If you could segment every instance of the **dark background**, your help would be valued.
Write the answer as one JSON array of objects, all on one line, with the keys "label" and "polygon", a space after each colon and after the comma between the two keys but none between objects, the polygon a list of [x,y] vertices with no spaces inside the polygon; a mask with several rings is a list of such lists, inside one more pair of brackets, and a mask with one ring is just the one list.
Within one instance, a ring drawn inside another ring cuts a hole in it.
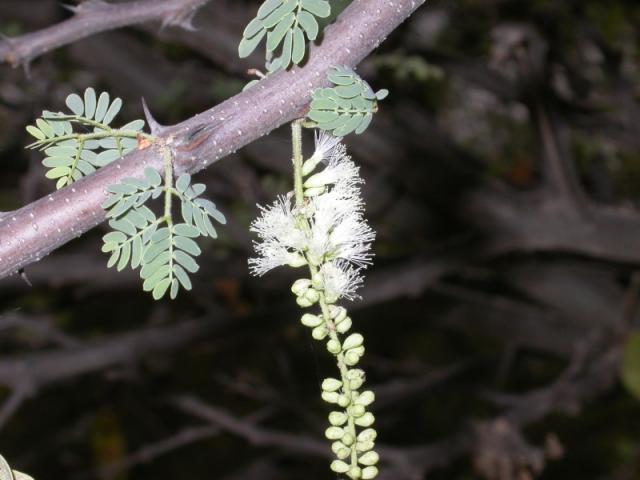
[{"label": "dark background", "polygon": [[[640,33],[640,4],[632,0],[430,0],[357,69],[375,87],[392,91],[367,133],[345,140],[366,181],[367,217],[378,234],[375,263],[368,272],[362,300],[349,305],[356,328],[366,336],[368,384],[379,394],[375,409],[384,468],[380,479],[621,480],[640,478],[640,361],[633,348],[640,261]],[[203,242],[202,270],[194,279],[194,290],[173,301],[154,302],[142,289],[136,272],[109,271],[99,246],[104,225],[26,269],[32,288],[17,276],[0,281],[0,398],[19,403],[0,430],[0,450],[13,467],[30,473],[37,479],[329,479],[328,458],[303,451],[307,441],[329,448],[322,436],[329,408],[319,400],[319,382],[335,368],[327,353],[298,322],[300,313],[288,288],[296,273],[281,268],[260,279],[249,277],[246,261],[252,250],[248,225],[261,205],[290,189],[290,143],[285,127],[196,175],[230,221],[220,240]],[[142,117],[140,97],[144,96],[160,123],[176,123],[238,92],[249,79],[244,70],[261,65],[259,56],[239,62],[236,51],[243,27],[255,13],[257,2],[213,0],[195,17],[195,33],[149,24],[93,36],[34,60],[27,71],[0,65],[0,210],[15,209],[52,191],[38,153],[22,149],[30,141],[24,129],[43,109],[60,110],[67,94],[93,86],[125,99],[122,122]],[[54,0],[1,0],[0,31],[12,36],[49,26],[71,15]]]}]

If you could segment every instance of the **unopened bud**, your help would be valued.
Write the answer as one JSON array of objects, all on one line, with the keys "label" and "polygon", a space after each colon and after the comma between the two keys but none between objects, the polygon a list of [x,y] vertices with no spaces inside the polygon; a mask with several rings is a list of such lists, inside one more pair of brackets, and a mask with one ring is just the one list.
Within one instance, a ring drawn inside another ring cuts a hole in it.
[{"label": "unopened bud", "polygon": [[329,332],[327,328],[324,324],[323,324],[316,327],[312,330],[312,337],[316,340],[323,340],[327,336]]},{"label": "unopened bud", "polygon": [[323,319],[316,315],[305,313],[301,318],[301,323],[306,326],[312,328],[316,327],[323,324]]},{"label": "unopened bud", "polygon": [[363,344],[363,340],[364,340],[362,335],[358,333],[355,333],[348,336],[343,343],[343,350],[350,350],[359,347]]},{"label": "unopened bud", "polygon": [[304,279],[299,279],[294,282],[291,288],[291,290],[296,296],[300,296],[304,294],[311,286],[311,281],[310,279],[302,278]]},{"label": "unopened bud", "polygon": [[334,404],[338,403],[338,400],[340,396],[340,394],[336,392],[330,392],[324,391],[321,393],[321,397],[325,402]]},{"label": "unopened bud", "polygon": [[329,414],[329,421],[331,425],[336,426],[340,426],[347,422],[348,418],[348,417],[345,413],[336,411],[334,411]]},{"label": "unopened bud", "polygon": [[366,407],[367,406],[374,402],[375,398],[375,396],[374,392],[373,392],[369,390],[362,392],[358,397],[356,403],[357,403]]},{"label": "unopened bud", "polygon": [[325,432],[325,435],[327,439],[332,440],[339,440],[343,437],[345,432],[342,428],[334,426],[330,426],[332,427],[327,428]]},{"label": "unopened bud", "polygon": [[322,390],[325,391],[330,392],[334,392],[338,390],[342,385],[342,381],[332,378],[327,378],[323,380],[322,385]]},{"label": "unopened bud", "polygon": [[349,465],[343,461],[341,460],[335,460],[331,463],[331,467],[330,465],[331,470],[337,473],[346,473],[349,469]]},{"label": "unopened bud", "polygon": [[346,317],[343,321],[336,325],[336,329],[339,333],[343,333],[343,334],[349,331],[352,325],[352,321],[350,317]]},{"label": "unopened bud", "polygon": [[360,464],[367,466],[372,466],[378,463],[379,459],[379,455],[374,451],[369,451],[361,456],[358,460]]},{"label": "unopened bud", "polygon": [[355,422],[358,426],[366,427],[370,427],[374,422],[375,418],[371,412],[366,412],[364,415],[356,419]]},{"label": "unopened bud", "polygon": [[304,192],[304,196],[307,197],[314,197],[320,195],[324,193],[326,189],[324,186],[320,186],[322,187],[309,188],[305,188]]},{"label": "unopened bud", "polygon": [[379,473],[378,469],[374,466],[371,466],[364,468],[362,472],[362,480],[371,480],[377,477],[378,473]]},{"label": "unopened bud", "polygon": [[327,343],[327,350],[331,353],[335,355],[336,355],[342,351],[342,349],[341,345],[339,341],[335,339],[330,339]]}]

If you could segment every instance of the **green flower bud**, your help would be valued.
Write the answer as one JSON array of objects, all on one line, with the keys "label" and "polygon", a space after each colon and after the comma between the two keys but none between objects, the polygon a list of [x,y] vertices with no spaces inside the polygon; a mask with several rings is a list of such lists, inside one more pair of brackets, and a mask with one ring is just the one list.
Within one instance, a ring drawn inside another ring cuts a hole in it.
[{"label": "green flower bud", "polygon": [[356,366],[360,359],[360,355],[353,351],[348,351],[345,353],[344,360],[345,364],[349,366]]},{"label": "green flower bud", "polygon": [[351,449],[349,448],[340,441],[337,441],[332,444],[332,450],[337,457],[342,460],[350,456],[351,452]]},{"label": "green flower bud", "polygon": [[330,392],[324,391],[320,394],[322,398],[325,402],[334,404],[338,403],[339,398],[340,394],[336,392]]},{"label": "green flower bud", "polygon": [[327,378],[323,380],[322,385],[322,390],[325,391],[330,392],[334,392],[338,390],[342,385],[342,381],[332,378]]},{"label": "green flower bud", "polygon": [[368,412],[365,413],[365,414],[355,420],[355,422],[358,426],[365,427],[369,427],[374,423],[375,419],[375,418],[372,413]]},{"label": "green flower bud", "polygon": [[322,275],[318,272],[317,272],[313,274],[312,279],[312,285],[314,289],[319,290],[323,290],[324,286],[324,280]]},{"label": "green flower bud", "polygon": [[302,166],[302,175],[305,176],[309,175],[316,167],[318,164],[322,159],[320,155],[318,155],[314,154],[314,155],[304,162]]},{"label": "green flower bud", "polygon": [[309,301],[305,296],[299,296],[298,298],[297,296],[296,302],[299,306],[303,308],[307,308],[313,305],[313,302]]},{"label": "green flower bud", "polygon": [[346,317],[343,321],[336,325],[336,329],[338,332],[343,334],[349,331],[352,326],[352,321],[350,317]]},{"label": "green flower bud", "polygon": [[365,352],[365,348],[362,344],[361,346],[355,348],[349,349],[353,352],[359,355],[359,356],[363,356]]},{"label": "green flower bud", "polygon": [[312,328],[316,327],[324,323],[323,319],[316,315],[305,313],[301,318],[301,323],[305,326]]},{"label": "green flower bud", "polygon": [[336,355],[342,351],[342,349],[341,345],[339,341],[335,339],[330,339],[327,343],[327,350],[331,353],[335,355]]},{"label": "green flower bud", "polygon": [[379,455],[374,451],[369,451],[361,456],[358,460],[360,464],[367,466],[372,466],[377,464],[379,460]]},{"label": "green flower bud", "polygon": [[325,292],[325,301],[329,304],[334,304],[339,300],[339,296],[337,294],[329,292]]},{"label": "green flower bud", "polygon": [[311,284],[311,280],[305,278],[303,279],[299,279],[294,282],[291,288],[291,290],[296,296],[300,296],[304,294],[308,288],[310,288]]},{"label": "green flower bud", "polygon": [[349,469],[349,465],[343,461],[339,460],[334,460],[331,464],[330,469],[331,467],[331,470],[337,473],[346,473]]},{"label": "green flower bud", "polygon": [[362,473],[362,471],[360,467],[354,466],[355,467],[351,467],[351,468],[347,474],[351,479],[356,480],[361,479]]},{"label": "green flower bud", "polygon": [[332,427],[327,428],[325,432],[325,436],[330,440],[339,440],[343,437],[345,432],[342,428],[334,426],[330,426]]},{"label": "green flower bud", "polygon": [[293,268],[298,268],[307,265],[307,261],[305,257],[303,255],[299,254],[293,254],[295,255],[291,257],[291,259],[288,263],[289,266]]},{"label": "green flower bud", "polygon": [[352,417],[357,418],[361,417],[365,414],[366,410],[364,406],[357,404],[349,406],[349,413]]},{"label": "green flower bud", "polygon": [[351,401],[347,395],[341,394],[337,400],[338,405],[343,408],[344,408],[348,407],[351,403]]},{"label": "green flower bud", "polygon": [[362,335],[358,333],[355,333],[348,336],[343,343],[344,350],[348,350],[356,348],[362,346],[364,340]]},{"label": "green flower bud", "polygon": [[361,453],[366,452],[373,449],[375,445],[373,441],[358,441],[356,444],[356,448],[357,452]]},{"label": "green flower bud", "polygon": [[357,403],[366,407],[375,401],[375,395],[372,391],[368,390],[361,393],[360,394],[357,399],[356,403]]},{"label": "green flower bud", "polygon": [[322,172],[320,172],[313,175],[307,179],[304,183],[304,188],[315,188],[322,187],[324,188],[327,183],[326,179],[327,175]]},{"label": "green flower bud", "polygon": [[360,388],[363,384],[365,380],[365,374],[363,370],[359,369],[352,369],[347,372],[347,377],[349,380],[349,385],[351,390],[356,390]]},{"label": "green flower bud", "polygon": [[321,187],[307,188],[304,191],[304,196],[307,197],[314,197],[320,195],[324,193],[326,189],[326,187],[322,186]]},{"label": "green flower bud", "polygon": [[377,433],[376,430],[371,428],[367,428],[359,433],[357,437],[358,441],[370,441],[374,442],[377,437]]},{"label": "green flower bud", "polygon": [[345,319],[347,315],[347,311],[344,307],[331,305],[329,308],[329,312],[331,317],[337,325]]},{"label": "green flower bud", "polygon": [[309,288],[304,294],[304,298],[308,300],[313,304],[317,302],[319,300],[320,296],[318,291],[313,288]]},{"label": "green flower bud", "polygon": [[352,434],[348,433],[345,433],[341,440],[345,445],[350,446],[355,442],[355,439]]},{"label": "green flower bud", "polygon": [[362,480],[371,480],[377,477],[378,473],[379,473],[378,469],[374,466],[371,466],[364,468],[362,472]]},{"label": "green flower bud", "polygon": [[329,421],[331,425],[336,426],[340,426],[347,422],[348,418],[348,417],[345,413],[336,411],[334,411],[329,414]]},{"label": "green flower bud", "polygon": [[327,336],[329,332],[327,328],[324,324],[323,324],[316,327],[312,330],[312,337],[316,340],[323,340]]}]

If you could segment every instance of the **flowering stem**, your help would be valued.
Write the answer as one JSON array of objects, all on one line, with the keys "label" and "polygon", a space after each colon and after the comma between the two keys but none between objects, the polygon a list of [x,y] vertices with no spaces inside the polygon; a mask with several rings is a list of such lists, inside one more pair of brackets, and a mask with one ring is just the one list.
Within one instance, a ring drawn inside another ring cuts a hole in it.
[{"label": "flowering stem", "polygon": [[[292,124],[292,139],[295,203],[299,224],[305,232],[310,230],[309,223],[303,212],[305,206],[302,167],[303,163],[302,144],[302,120],[295,120]],[[336,326],[331,316],[328,303],[323,290],[318,290],[319,298],[318,303],[321,309],[323,321],[328,330],[330,339],[335,342],[339,342]],[[344,352],[336,353],[337,365],[340,372],[343,393],[347,398],[352,399],[352,392],[348,375],[348,367],[344,360]],[[355,440],[351,447],[350,462],[350,468],[358,468],[358,459],[355,441],[357,434],[355,420],[352,415],[348,415],[348,420],[345,430]],[[319,275],[319,269],[311,260],[308,254],[304,253],[309,268],[311,279]]]}]

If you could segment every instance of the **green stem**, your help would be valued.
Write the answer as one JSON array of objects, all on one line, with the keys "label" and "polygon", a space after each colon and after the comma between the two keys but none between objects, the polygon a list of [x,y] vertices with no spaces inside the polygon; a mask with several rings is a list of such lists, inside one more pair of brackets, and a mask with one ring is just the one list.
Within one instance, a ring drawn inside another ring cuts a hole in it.
[{"label": "green stem", "polygon": [[302,124],[303,120],[299,119],[292,122],[292,141],[293,155],[294,179],[294,186],[296,206],[299,212],[302,211],[304,204],[304,195],[302,173],[303,156],[302,153]]},{"label": "green stem", "polygon": [[165,189],[164,216],[165,220],[169,229],[170,240],[169,251],[170,255],[169,260],[170,283],[173,281],[173,260],[173,232],[172,228],[173,224],[172,219],[173,178],[173,174],[172,153],[168,146],[162,146],[162,151],[164,163],[164,191]]}]

